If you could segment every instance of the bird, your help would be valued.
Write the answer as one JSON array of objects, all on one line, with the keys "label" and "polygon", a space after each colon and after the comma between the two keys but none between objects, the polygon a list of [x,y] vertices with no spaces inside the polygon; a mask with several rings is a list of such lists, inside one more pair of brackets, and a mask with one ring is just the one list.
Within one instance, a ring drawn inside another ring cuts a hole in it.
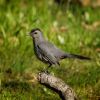
[{"label": "bird", "polygon": [[39,28],[36,28],[32,29],[30,33],[29,33],[33,40],[34,50],[36,57],[43,62],[48,64],[47,71],[48,69],[48,68],[52,66],[53,65],[59,65],[60,67],[60,60],[67,58],[74,58],[82,60],[90,60],[90,58],[85,56],[75,54],[69,53],[66,52],[60,49],[56,46],[50,42],[45,39],[43,35],[43,33]]}]

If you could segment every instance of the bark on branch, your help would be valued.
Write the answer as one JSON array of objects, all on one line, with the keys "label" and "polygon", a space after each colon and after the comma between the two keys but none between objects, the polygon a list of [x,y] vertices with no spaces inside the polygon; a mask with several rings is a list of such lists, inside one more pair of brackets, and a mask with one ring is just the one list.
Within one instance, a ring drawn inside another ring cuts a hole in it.
[{"label": "bark on branch", "polygon": [[[42,72],[40,73],[39,73],[38,77],[38,81],[43,84],[50,87],[51,88],[57,91],[59,92],[57,93],[61,93],[62,97],[63,97],[63,100],[77,100],[76,94],[75,93],[72,89],[72,88],[67,85],[64,81],[52,75]],[[60,94],[59,94],[59,95],[60,95]]]}]

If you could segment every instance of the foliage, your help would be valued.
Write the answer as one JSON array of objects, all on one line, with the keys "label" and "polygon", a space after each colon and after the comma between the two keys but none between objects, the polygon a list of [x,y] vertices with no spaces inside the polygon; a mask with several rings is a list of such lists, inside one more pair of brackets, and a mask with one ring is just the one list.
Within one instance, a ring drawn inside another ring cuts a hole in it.
[{"label": "foliage", "polygon": [[99,8],[95,9],[89,7],[85,8],[83,8],[73,5],[71,5],[69,9],[65,10],[61,8],[61,6],[54,3],[53,0],[37,0],[39,1],[33,0],[1,0],[0,3],[0,87],[0,97],[4,100],[15,100],[16,98],[20,100],[28,100],[26,99],[35,100],[40,100],[38,99],[45,100],[58,100],[60,99],[58,95],[51,90],[50,90],[39,84],[35,82],[32,84],[26,82],[24,78],[25,74],[27,73],[32,74],[30,73],[35,74],[44,69],[47,65],[46,65],[41,62],[36,58],[33,50],[33,46],[31,37],[27,36],[31,29],[37,27],[41,29],[44,33],[45,38],[46,38],[50,41],[51,41],[60,48],[64,50],[69,52],[84,55],[89,56],[93,59],[90,61],[84,61],[69,59],[71,60],[66,60],[61,61],[61,67],[57,68],[51,68],[52,74],[54,74],[62,79],[67,83],[71,85],[81,99],[86,100],[90,100],[90,98],[94,98],[94,100],[96,100],[97,96],[100,96],[100,40],[100,28],[98,27],[92,27],[93,30],[88,29],[84,27],[83,28],[83,23],[90,25],[95,22],[95,21],[100,22],[100,10]]}]

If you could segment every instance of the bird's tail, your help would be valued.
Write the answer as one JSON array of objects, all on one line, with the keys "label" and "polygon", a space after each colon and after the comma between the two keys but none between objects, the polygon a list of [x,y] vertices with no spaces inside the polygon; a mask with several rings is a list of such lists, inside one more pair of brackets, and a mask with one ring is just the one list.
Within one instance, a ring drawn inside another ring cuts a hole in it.
[{"label": "bird's tail", "polygon": [[83,60],[91,60],[91,58],[85,56],[74,54],[66,54],[65,53],[64,58],[75,58]]}]

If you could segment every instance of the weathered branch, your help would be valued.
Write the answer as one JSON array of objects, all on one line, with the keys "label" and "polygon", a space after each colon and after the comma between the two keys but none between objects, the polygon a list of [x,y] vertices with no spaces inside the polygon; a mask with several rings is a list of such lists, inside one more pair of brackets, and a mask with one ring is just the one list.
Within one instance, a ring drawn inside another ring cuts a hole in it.
[{"label": "weathered branch", "polygon": [[65,83],[65,82],[58,78],[52,75],[42,72],[40,73],[39,73],[38,77],[38,81],[41,83],[46,85],[47,86],[48,86],[53,89],[59,92],[59,94],[60,92],[64,100],[77,100],[76,96],[74,92],[71,87],[70,87],[66,84]]}]

